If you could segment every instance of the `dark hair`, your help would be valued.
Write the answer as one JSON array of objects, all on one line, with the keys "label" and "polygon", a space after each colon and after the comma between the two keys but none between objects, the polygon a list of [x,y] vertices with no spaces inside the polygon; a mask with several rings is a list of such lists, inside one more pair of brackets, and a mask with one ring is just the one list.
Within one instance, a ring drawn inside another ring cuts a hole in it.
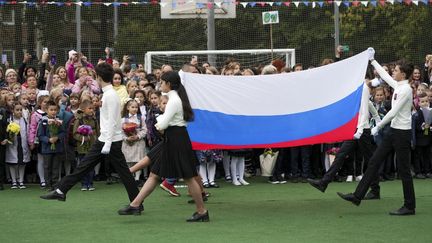
[{"label": "dark hair", "polygon": [[56,106],[57,110],[59,108],[57,104],[52,100],[49,100],[47,103],[47,107],[52,106]]},{"label": "dark hair", "polygon": [[24,71],[26,78],[28,74],[27,75],[28,70],[32,69],[34,72],[36,76],[37,72],[37,69],[36,68],[32,66],[29,66],[25,68],[25,73]]},{"label": "dark hair", "polygon": [[420,99],[420,98],[424,98],[427,97],[427,93],[425,92],[420,93],[417,97]]},{"label": "dark hair", "polygon": [[136,94],[139,93],[141,93],[143,95],[144,99],[144,105],[147,107],[149,105],[149,101],[146,94],[144,90],[135,90],[132,94],[131,98],[135,99],[136,98]]},{"label": "dark hair", "polygon": [[112,84],[114,74],[114,70],[110,64],[106,63],[99,63],[95,68],[95,69],[97,76],[101,77],[103,81],[103,82]]},{"label": "dark hair", "polygon": [[411,78],[414,68],[413,64],[409,63],[408,62],[404,60],[401,60],[395,63],[397,64],[395,65],[399,66],[400,71],[406,75],[405,78],[406,79],[407,79]]},{"label": "dark hair", "polygon": [[179,76],[178,72],[172,71],[170,71],[165,73],[161,76],[161,80],[162,80],[170,84],[171,89],[177,91],[178,94],[182,102],[183,112],[183,117],[185,121],[193,121],[194,117],[194,114],[189,101],[186,90],[185,89],[181,82],[180,76]]},{"label": "dark hair", "polygon": [[124,76],[122,71],[121,70],[121,69],[116,68],[115,70],[114,68],[114,73],[113,78],[115,74],[119,74],[121,78],[121,84],[124,84]]},{"label": "dark hair", "polygon": [[122,117],[128,117],[129,111],[128,113],[128,109],[127,111],[129,105],[131,104],[129,103],[136,102],[138,106],[138,108],[137,114],[139,114],[141,115],[141,112],[139,107],[139,103],[134,99],[131,99],[127,101],[124,105],[121,113],[122,115]]}]

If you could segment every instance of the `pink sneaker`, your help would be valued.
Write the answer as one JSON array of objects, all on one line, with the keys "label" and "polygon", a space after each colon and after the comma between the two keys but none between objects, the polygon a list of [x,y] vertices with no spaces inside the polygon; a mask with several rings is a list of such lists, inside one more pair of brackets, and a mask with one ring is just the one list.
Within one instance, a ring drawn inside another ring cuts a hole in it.
[{"label": "pink sneaker", "polygon": [[175,187],[167,182],[165,179],[160,185],[161,188],[166,191],[173,196],[178,197],[180,196],[180,193],[176,191]]}]

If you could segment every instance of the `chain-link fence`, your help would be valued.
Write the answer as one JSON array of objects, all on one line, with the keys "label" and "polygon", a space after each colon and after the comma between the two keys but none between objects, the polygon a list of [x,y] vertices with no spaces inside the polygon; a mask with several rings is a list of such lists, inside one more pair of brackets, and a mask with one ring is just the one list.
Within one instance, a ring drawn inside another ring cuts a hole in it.
[{"label": "chain-link fence", "polygon": [[[146,51],[207,50],[206,19],[161,19],[161,6],[155,1],[144,4],[105,4],[97,2],[82,2],[80,6],[70,2],[63,2],[47,4],[0,4],[0,51],[11,64],[16,65],[20,63],[25,51],[40,55],[42,47],[48,47],[51,54],[56,54],[59,64],[65,63],[68,50],[77,48],[77,36],[80,36],[81,50],[93,64],[104,55],[105,46],[113,47],[116,56],[119,60],[125,54],[132,55],[137,63],[143,63]],[[312,9],[310,1],[306,4],[271,4],[256,2],[246,5],[237,3],[235,19],[215,19],[216,49],[270,49],[270,26],[262,24],[262,11],[279,10],[279,24],[272,25],[274,48],[296,48],[296,60],[306,66],[319,64],[323,58],[330,58],[334,56],[335,30],[333,1],[317,2]],[[377,50],[376,58],[382,62],[387,62],[402,58],[407,58],[417,64],[422,64],[425,55],[432,51],[432,33],[429,29],[432,25],[432,6],[427,4],[402,4],[397,1],[378,1],[385,4],[377,4],[374,0],[376,6],[369,4],[367,8],[361,4],[341,4],[339,8],[340,14],[340,44],[348,46],[345,56],[352,55],[372,46]],[[81,28],[77,32],[77,18]]]}]

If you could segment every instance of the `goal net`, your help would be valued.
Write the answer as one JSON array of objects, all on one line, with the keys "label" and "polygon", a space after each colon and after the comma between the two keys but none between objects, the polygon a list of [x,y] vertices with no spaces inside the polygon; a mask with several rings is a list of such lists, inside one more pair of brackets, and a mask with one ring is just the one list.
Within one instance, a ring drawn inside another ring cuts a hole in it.
[{"label": "goal net", "polygon": [[170,65],[175,69],[180,69],[184,63],[190,62],[193,56],[197,57],[199,65],[201,65],[206,62],[218,69],[222,68],[227,60],[234,60],[240,63],[242,68],[246,68],[262,66],[270,64],[274,60],[280,59],[284,62],[286,67],[292,67],[295,63],[295,49],[274,49],[273,51],[270,49],[251,49],[249,50],[233,50],[183,51],[150,51],[145,54],[145,69],[149,74],[154,69],[161,68],[162,65]]}]

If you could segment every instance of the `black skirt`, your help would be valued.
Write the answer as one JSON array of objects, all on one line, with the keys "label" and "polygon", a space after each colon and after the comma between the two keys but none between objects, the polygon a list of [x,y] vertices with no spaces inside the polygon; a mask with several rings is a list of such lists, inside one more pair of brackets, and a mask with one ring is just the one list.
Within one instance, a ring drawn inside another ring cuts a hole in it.
[{"label": "black skirt", "polygon": [[192,146],[186,127],[170,126],[164,131],[164,139],[150,150],[150,151],[147,155],[150,159],[153,165],[151,169],[151,172],[161,177],[168,178],[181,178],[188,179],[197,176],[197,171],[196,167],[198,164],[198,160],[195,153],[192,149]]}]

